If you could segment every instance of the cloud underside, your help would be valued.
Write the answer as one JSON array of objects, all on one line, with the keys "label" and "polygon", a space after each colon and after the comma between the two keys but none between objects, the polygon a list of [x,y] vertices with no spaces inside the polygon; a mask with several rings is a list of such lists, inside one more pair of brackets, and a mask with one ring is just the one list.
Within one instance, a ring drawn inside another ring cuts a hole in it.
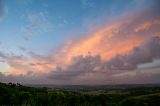
[{"label": "cloud underside", "polygon": [[[6,63],[11,67],[7,74],[1,73],[0,77],[2,81],[21,81],[24,83],[63,83],[67,84],[72,83],[92,84],[121,83],[141,83],[160,82],[160,72],[159,74],[160,65],[155,66],[153,61],[160,60],[160,21],[159,8],[154,8],[140,12],[133,15],[127,14],[123,18],[113,21],[91,33],[87,35],[88,36],[81,39],[70,40],[60,48],[54,53],[46,56],[37,54],[27,50],[24,47],[22,50],[27,53],[29,58],[24,57],[20,56],[7,55],[0,51],[0,61]],[[139,68],[140,65],[144,65],[149,63],[156,67],[148,68]]]}]

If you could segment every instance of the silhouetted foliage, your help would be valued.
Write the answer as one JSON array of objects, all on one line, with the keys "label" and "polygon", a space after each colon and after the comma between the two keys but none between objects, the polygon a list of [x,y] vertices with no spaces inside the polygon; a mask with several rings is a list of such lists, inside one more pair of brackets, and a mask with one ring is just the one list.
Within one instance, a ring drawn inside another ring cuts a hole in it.
[{"label": "silhouetted foliage", "polygon": [[0,106],[2,105],[13,106],[17,105],[20,106],[160,106],[160,88],[158,87],[140,87],[120,89],[121,88],[113,89],[109,89],[102,92],[96,90],[82,91],[79,90],[75,91],[69,90],[71,91],[65,90],[49,90],[46,87],[40,88],[26,87],[19,84],[7,83],[9,84],[0,83]]}]

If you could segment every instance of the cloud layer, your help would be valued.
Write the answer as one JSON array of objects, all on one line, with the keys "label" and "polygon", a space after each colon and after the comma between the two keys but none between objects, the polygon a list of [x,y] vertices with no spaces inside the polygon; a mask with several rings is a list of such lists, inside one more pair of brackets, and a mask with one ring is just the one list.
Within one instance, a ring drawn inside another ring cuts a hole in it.
[{"label": "cloud layer", "polygon": [[[88,84],[88,83],[92,84],[121,83],[156,82],[160,82],[159,71],[160,67],[154,68],[155,69],[150,68],[148,72],[142,69],[139,69],[138,66],[143,64],[152,63],[156,60],[160,60],[160,22],[159,7],[154,5],[154,7],[146,9],[140,12],[136,12],[132,15],[127,13],[122,17],[107,24],[86,35],[86,37],[75,39],[70,40],[55,52],[47,55],[43,55],[32,52],[25,48],[21,48],[22,51],[27,54],[28,57],[22,56],[18,56],[10,54],[5,54],[4,52],[0,52],[0,58],[1,62],[5,62],[9,65],[10,69],[6,74],[0,72],[0,81],[21,81],[24,83],[40,83],[44,82],[51,83],[62,83],[68,84],[72,82],[72,84]],[[36,14],[31,14],[28,18],[30,23],[23,29],[32,35],[32,30],[36,30],[45,31],[49,28],[45,26],[50,26],[50,24],[43,13]]]},{"label": "cloud layer", "polygon": [[129,54],[125,55],[118,55],[107,61],[102,61],[99,55],[95,56],[91,56],[89,55],[85,56],[79,55],[81,56],[77,56],[72,59],[72,63],[65,69],[64,70],[60,67],[57,67],[55,72],[55,69],[51,75],[53,78],[58,79],[73,79],[71,78],[75,77],[90,73],[103,73],[109,75],[113,75],[121,73],[123,73],[126,71],[136,70],[138,67],[138,65],[149,63],[153,62],[154,59],[160,59],[160,37],[154,36],[156,37],[152,37],[145,41],[137,47],[134,48]]}]

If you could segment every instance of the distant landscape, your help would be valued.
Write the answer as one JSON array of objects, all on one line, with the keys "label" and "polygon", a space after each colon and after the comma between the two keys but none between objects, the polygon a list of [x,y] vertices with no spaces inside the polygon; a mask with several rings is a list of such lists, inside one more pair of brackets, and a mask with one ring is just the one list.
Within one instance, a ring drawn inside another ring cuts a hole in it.
[{"label": "distant landscape", "polygon": [[159,106],[160,104],[160,84],[149,84],[121,85],[108,85],[96,86],[76,85],[67,85],[63,86],[49,85],[31,85],[35,87],[29,87],[18,84],[8,83],[0,83],[0,105],[3,106],[55,106]]},{"label": "distant landscape", "polygon": [[0,106],[160,106],[160,0],[0,0]]}]

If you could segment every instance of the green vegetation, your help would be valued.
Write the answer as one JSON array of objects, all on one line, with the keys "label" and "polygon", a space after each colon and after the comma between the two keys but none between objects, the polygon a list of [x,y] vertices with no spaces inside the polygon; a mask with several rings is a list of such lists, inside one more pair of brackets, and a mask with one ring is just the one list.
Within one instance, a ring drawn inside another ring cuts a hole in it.
[{"label": "green vegetation", "polygon": [[8,84],[0,83],[0,106],[28,106],[160,106],[160,87],[139,87],[119,88],[100,90],[65,90],[61,89],[53,90],[49,90],[46,88],[40,88],[26,87],[19,84],[15,84],[9,83]]}]

